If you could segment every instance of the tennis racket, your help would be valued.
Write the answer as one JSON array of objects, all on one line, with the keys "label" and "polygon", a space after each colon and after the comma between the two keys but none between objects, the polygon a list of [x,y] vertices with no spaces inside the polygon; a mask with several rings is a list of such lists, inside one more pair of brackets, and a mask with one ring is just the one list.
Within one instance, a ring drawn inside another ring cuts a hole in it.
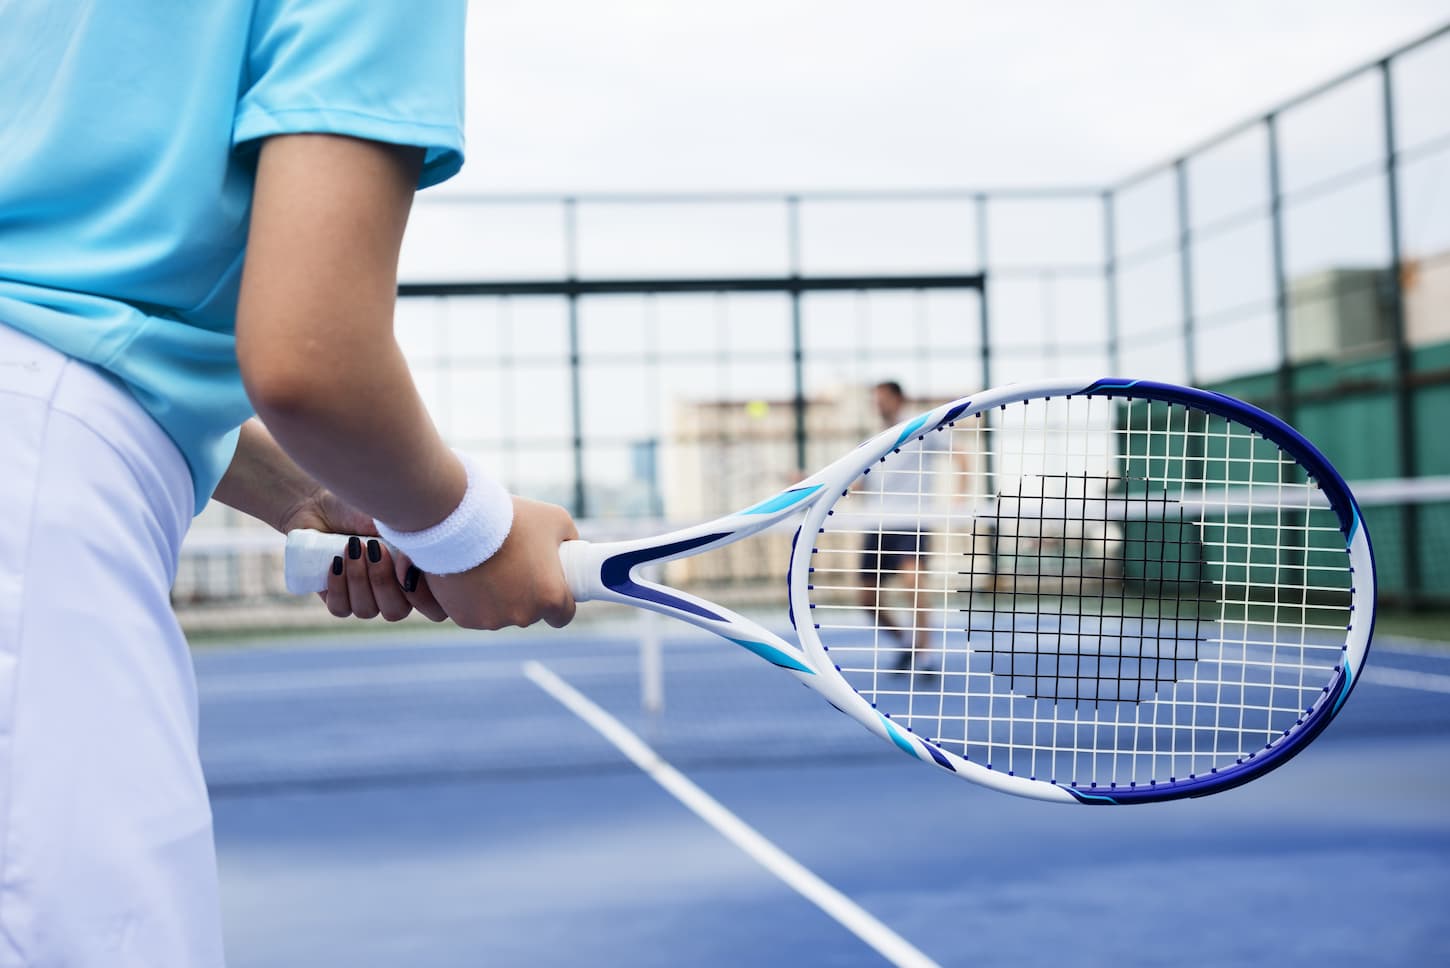
[{"label": "tennis racket", "polygon": [[[1090,384],[1020,384],[953,401],[883,432],[796,485],[727,517],[653,538],[603,543],[569,542],[560,547],[564,573],[577,601],[610,601],[651,609],[716,633],[796,676],[838,709],[916,760],[998,790],[1039,799],[1088,804],[1129,804],[1205,795],[1243,784],[1281,765],[1312,741],[1343,707],[1367,655],[1374,618],[1375,574],[1370,542],[1351,491],[1321,453],[1299,433],[1261,409],[1219,394],[1149,381],[1103,380]],[[789,555],[787,585],[795,643],[722,606],[641,576],[644,566],[704,553],[756,534],[794,515],[803,515]],[[290,589],[321,589],[339,537],[294,531],[286,553]]]}]

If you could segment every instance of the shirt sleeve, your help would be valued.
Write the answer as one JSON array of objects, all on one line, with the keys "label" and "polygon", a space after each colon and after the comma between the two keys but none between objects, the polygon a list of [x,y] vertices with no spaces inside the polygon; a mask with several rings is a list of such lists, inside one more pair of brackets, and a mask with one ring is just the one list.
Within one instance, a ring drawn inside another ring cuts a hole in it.
[{"label": "shirt sleeve", "polygon": [[432,186],[456,174],[463,162],[465,0],[419,0],[410,4],[388,0],[257,0],[232,137],[234,146],[275,135],[294,133],[327,133],[424,148],[426,153],[418,188]]}]

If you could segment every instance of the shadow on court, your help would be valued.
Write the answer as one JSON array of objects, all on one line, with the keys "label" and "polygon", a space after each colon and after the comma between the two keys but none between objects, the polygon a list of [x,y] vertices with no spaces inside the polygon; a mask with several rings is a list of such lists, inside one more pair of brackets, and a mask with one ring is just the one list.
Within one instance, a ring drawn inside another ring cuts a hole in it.
[{"label": "shadow on court", "polygon": [[1441,910],[1450,892],[1450,678],[1450,652],[1379,647],[1368,668],[1396,671],[1364,680],[1341,718],[1304,754],[1268,777],[1208,800],[1101,810],[1039,803],[992,793],[907,761],[778,672],[730,648],[696,640],[667,646],[665,711],[653,717],[640,711],[637,659],[629,641],[459,636],[418,642],[204,650],[196,655],[203,708],[203,753],[213,790],[229,960],[233,966],[718,965],[850,965],[882,963],[864,942],[725,840],[520,673],[522,660],[535,658],[616,716],[741,819],[942,965],[1302,965],[1415,965],[1450,962],[1450,927]]}]

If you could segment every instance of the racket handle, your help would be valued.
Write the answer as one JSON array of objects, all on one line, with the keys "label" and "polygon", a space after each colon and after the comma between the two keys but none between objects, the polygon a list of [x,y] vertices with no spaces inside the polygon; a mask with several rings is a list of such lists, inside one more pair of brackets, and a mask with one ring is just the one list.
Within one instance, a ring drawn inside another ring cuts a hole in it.
[{"label": "racket handle", "polygon": [[285,586],[290,594],[303,594],[322,591],[326,589],[328,575],[335,557],[346,554],[346,547],[349,536],[322,532],[311,529],[296,529],[287,534],[284,566]]},{"label": "racket handle", "polygon": [[[324,591],[334,557],[344,554],[349,536],[322,532],[311,529],[296,529],[287,534],[284,564],[285,585],[289,594],[303,594]],[[576,602],[591,601],[600,585],[600,556],[586,540],[561,543],[559,554],[566,579]]]},{"label": "racket handle", "polygon": [[587,540],[572,540],[561,543],[559,551],[564,576],[576,603],[595,600],[603,586],[600,580],[602,554]]}]

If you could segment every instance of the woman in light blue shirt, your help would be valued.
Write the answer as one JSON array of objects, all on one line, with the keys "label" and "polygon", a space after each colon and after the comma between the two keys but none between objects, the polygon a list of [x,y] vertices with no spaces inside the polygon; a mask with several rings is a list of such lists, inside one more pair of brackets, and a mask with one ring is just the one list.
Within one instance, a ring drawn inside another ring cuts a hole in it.
[{"label": "woman in light blue shirt", "polygon": [[574,607],[558,567],[557,544],[575,534],[563,510],[507,496],[483,469],[446,448],[425,412],[392,334],[398,252],[414,191],[449,178],[462,164],[464,0],[382,3],[359,0],[226,0],[166,5],[144,0],[14,0],[0,8],[0,503],[0,861],[0,964],[207,966],[222,964],[210,817],[196,752],[195,696],[189,657],[167,601],[180,540],[190,519],[212,496],[285,530],[303,525],[339,533],[384,534],[406,554],[395,560],[378,540],[340,540],[326,599],[334,614],[401,618],[414,608],[473,628],[570,620]]}]

